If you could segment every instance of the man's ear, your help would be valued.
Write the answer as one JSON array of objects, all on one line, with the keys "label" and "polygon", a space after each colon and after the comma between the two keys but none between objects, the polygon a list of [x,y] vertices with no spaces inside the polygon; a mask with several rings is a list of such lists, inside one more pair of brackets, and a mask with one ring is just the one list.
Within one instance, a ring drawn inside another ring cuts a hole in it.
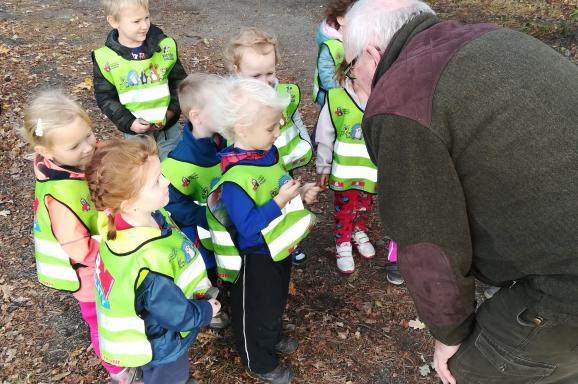
[{"label": "man's ear", "polygon": [[112,28],[117,29],[119,25],[119,23],[117,19],[113,16],[112,15],[108,15],[106,18],[107,21]]},{"label": "man's ear", "polygon": [[376,68],[381,60],[382,54],[382,53],[379,49],[372,45],[371,45],[366,48],[366,51],[374,61],[376,66]]},{"label": "man's ear", "polygon": [[34,150],[37,154],[38,152],[42,157],[47,159],[52,160],[52,154],[50,150],[46,147],[41,145],[36,145],[34,146]]}]

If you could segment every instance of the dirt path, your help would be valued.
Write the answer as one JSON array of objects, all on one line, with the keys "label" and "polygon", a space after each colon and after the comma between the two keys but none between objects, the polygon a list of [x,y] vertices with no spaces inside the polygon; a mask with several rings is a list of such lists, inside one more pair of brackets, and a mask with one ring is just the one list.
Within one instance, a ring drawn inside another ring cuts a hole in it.
[{"label": "dirt path", "polygon": [[[100,139],[118,134],[95,105],[90,85],[91,73],[90,51],[102,44],[108,30],[98,1],[90,0],[41,1],[37,0],[4,0],[0,7],[0,222],[0,383],[106,383],[106,375],[91,350],[87,330],[81,319],[76,302],[68,295],[42,287],[36,280],[31,237],[33,186],[29,149],[16,137],[15,128],[21,124],[22,110],[30,93],[44,86],[58,86],[76,94],[93,119],[94,126]],[[432,340],[425,330],[409,328],[408,321],[416,317],[411,301],[404,289],[389,286],[384,279],[383,242],[378,242],[378,258],[369,262],[358,261],[358,272],[347,279],[336,273],[333,256],[331,205],[327,196],[314,209],[319,212],[319,224],[304,246],[310,257],[305,267],[294,271],[294,285],[286,320],[296,327],[291,333],[301,341],[299,351],[286,361],[296,368],[297,383],[367,383],[396,384],[437,382],[432,375],[422,377],[418,369],[431,359]],[[301,86],[304,99],[301,112],[308,127],[314,125],[316,109],[309,100],[313,62],[315,58],[314,34],[321,14],[320,1],[220,0],[151,0],[152,20],[178,41],[182,61],[188,71],[224,72],[221,57],[222,44],[242,26],[254,26],[276,32],[281,43],[282,64],[278,75],[283,80],[296,82]],[[221,333],[203,332],[191,352],[191,363],[197,379],[204,383],[251,383],[240,367],[232,344],[230,330]],[[444,15],[459,14],[462,19],[472,19],[472,8],[461,8],[449,1],[436,1]],[[567,49],[569,56],[576,55],[575,42],[565,37],[552,42]],[[369,235],[376,240],[382,236],[376,216]],[[311,165],[300,175],[308,180],[314,177]],[[491,19],[491,14],[481,12],[476,8],[476,18]],[[553,20],[553,25],[561,25],[562,21]],[[559,6],[569,15],[569,9]]]}]

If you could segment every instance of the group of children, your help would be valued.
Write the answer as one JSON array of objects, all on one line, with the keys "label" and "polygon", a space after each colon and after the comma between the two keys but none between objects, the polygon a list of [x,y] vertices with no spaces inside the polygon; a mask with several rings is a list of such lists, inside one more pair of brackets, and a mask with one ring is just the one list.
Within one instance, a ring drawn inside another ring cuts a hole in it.
[{"label": "group of children", "polygon": [[[46,91],[37,96],[25,111],[23,135],[35,150],[34,240],[38,279],[47,286],[72,292],[90,329],[91,343],[113,383],[195,383],[189,375],[188,350],[201,327],[223,328],[230,322],[217,299],[219,287],[230,290],[230,307],[235,344],[248,375],[269,383],[291,383],[293,370],[279,363],[278,355],[294,352],[298,341],[282,333],[282,319],[288,295],[292,264],[301,264],[306,258],[300,244],[315,224],[315,216],[303,205],[314,202],[319,192],[327,186],[335,191],[335,232],[338,270],[345,274],[354,272],[352,241],[363,258],[372,258],[376,252],[367,235],[367,219],[376,191],[377,172],[367,153],[360,129],[367,95],[357,87],[349,68],[342,70],[343,50],[339,31],[351,1],[330,1],[317,39],[320,44],[313,99],[322,106],[313,143],[298,112],[301,96],[298,85],[278,82],[275,74],[279,56],[276,38],[258,29],[245,29],[232,39],[225,51],[225,65],[233,76],[226,78],[210,74],[186,74],[179,60],[175,41],[150,23],[148,0],[103,0],[106,17],[112,28],[105,45],[93,52],[95,97],[99,106],[127,137],[96,143],[89,116],[72,98],[58,91]],[[293,178],[293,171],[310,163],[317,144],[317,183],[303,183]],[[395,261],[395,242],[388,241],[388,258]],[[390,270],[387,278],[398,285],[395,269]],[[344,72],[343,88],[334,79]],[[184,128],[178,122],[181,114],[187,119]]]}]

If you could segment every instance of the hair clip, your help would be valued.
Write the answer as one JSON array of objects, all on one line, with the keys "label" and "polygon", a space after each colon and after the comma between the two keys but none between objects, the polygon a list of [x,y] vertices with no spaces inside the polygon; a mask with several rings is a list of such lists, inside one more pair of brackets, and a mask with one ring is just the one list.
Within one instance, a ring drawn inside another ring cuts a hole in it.
[{"label": "hair clip", "polygon": [[34,133],[37,137],[42,137],[44,134],[43,124],[41,118],[38,118],[36,126]]},{"label": "hair clip", "polygon": [[112,216],[112,210],[109,208],[105,208],[103,212],[104,212],[104,214],[108,217]]}]

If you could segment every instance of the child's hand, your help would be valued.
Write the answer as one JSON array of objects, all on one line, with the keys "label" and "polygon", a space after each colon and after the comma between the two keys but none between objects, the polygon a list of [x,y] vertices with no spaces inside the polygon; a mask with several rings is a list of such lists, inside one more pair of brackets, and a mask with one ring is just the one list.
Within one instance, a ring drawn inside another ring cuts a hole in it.
[{"label": "child's hand", "polygon": [[274,200],[280,208],[284,208],[287,203],[295,197],[299,195],[300,182],[292,179],[283,184],[280,189],[278,194],[274,198]]},{"label": "child's hand", "polygon": [[323,189],[315,183],[307,183],[302,186],[300,194],[303,201],[304,201],[308,204],[310,204],[316,201],[317,194]]},{"label": "child's hand", "polygon": [[219,312],[221,308],[221,306],[220,302],[215,299],[210,299],[207,301],[211,304],[212,308],[212,315],[213,317],[217,315]]},{"label": "child's hand", "polygon": [[330,174],[318,174],[317,177],[317,185],[322,189],[326,189],[328,185],[329,175]]},{"label": "child's hand", "polygon": [[136,118],[133,122],[130,128],[130,130],[138,134],[145,133],[151,129],[151,124],[145,120],[141,118]]}]

